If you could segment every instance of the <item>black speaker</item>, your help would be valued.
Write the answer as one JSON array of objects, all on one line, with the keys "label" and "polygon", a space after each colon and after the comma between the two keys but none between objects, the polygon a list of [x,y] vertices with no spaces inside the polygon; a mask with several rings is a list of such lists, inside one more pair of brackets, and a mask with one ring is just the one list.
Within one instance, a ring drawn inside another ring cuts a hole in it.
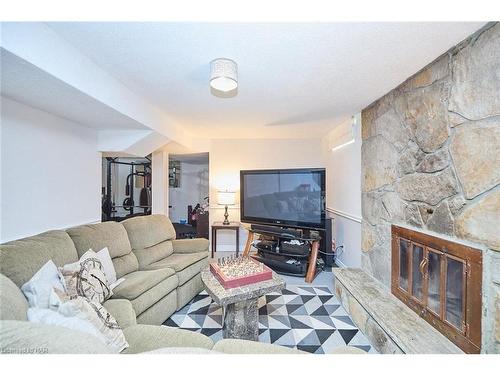
[{"label": "black speaker", "polygon": [[328,217],[325,221],[325,231],[322,236],[323,237],[321,243],[320,249],[322,252],[322,258],[324,259],[326,266],[331,267],[334,263],[334,255],[333,242],[332,244],[333,238],[332,229],[333,219]]}]

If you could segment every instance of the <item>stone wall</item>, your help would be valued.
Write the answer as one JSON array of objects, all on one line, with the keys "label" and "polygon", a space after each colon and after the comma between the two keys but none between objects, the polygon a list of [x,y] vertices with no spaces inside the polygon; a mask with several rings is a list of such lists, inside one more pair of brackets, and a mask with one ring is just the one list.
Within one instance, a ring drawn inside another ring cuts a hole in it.
[{"label": "stone wall", "polygon": [[488,25],[446,53],[395,89],[362,111],[362,268],[389,288],[391,271],[390,224],[397,224],[471,242],[484,250],[483,305],[483,352],[500,352],[500,106],[500,23]]}]

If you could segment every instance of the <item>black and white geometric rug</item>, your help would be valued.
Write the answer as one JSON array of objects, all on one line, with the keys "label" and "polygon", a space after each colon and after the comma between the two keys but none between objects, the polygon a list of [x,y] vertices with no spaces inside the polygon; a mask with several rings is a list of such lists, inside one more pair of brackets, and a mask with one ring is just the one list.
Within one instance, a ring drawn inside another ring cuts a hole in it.
[{"label": "black and white geometric rug", "polygon": [[[259,300],[259,341],[295,348],[313,353],[322,354],[331,352],[336,347],[349,345],[354,346],[371,353],[375,352],[366,338],[354,324],[336,297],[327,286],[296,286],[292,285],[283,290],[282,294],[274,293],[263,296]],[[202,333],[210,337],[216,342],[222,339],[222,309],[214,303],[204,290],[186,306],[170,317],[163,325],[182,328]]]}]

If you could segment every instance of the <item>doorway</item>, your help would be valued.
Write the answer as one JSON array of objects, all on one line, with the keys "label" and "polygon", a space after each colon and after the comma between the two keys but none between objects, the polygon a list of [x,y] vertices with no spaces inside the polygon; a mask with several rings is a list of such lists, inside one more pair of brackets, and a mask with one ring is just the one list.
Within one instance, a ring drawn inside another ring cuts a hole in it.
[{"label": "doorway", "polygon": [[152,178],[151,159],[149,155],[143,158],[117,157],[103,157],[102,162],[102,221],[121,221],[127,218],[137,216],[150,215],[152,205],[151,186]]},{"label": "doorway", "polygon": [[169,216],[175,228],[177,234],[177,238],[209,238],[209,153],[198,153],[194,154],[169,154]]}]

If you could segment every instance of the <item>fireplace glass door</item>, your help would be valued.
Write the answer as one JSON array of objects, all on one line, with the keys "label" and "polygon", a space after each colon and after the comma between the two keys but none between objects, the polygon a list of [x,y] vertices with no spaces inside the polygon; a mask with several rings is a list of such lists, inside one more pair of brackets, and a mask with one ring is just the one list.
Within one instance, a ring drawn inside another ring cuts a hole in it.
[{"label": "fireplace glass door", "polygon": [[[468,300],[468,293],[479,294],[472,300],[477,301],[480,297],[481,273],[471,275],[471,269],[478,270],[477,265],[481,263],[480,252],[474,248],[471,254],[465,253],[462,245],[455,246],[449,246],[449,241],[443,240],[403,228],[396,227],[396,236],[393,229],[392,292],[400,299],[464,350],[476,353],[481,344],[477,340],[477,333],[471,333],[471,323],[480,330],[480,321],[481,307],[470,305],[475,303]],[[456,343],[453,339],[458,338]]]},{"label": "fireplace glass door", "polygon": [[430,311],[438,316],[441,316],[441,270],[442,264],[441,257],[441,253],[431,249],[428,249],[427,257],[428,261],[427,266],[427,276],[428,280],[427,299],[427,307]]},{"label": "fireplace glass door", "polygon": [[424,264],[424,247],[420,245],[415,243],[411,243],[411,251],[412,255],[411,264],[411,281],[412,279],[411,288],[411,295],[417,300],[423,303],[424,291],[424,274],[422,268]]},{"label": "fireplace glass door", "polygon": [[465,283],[466,265],[463,260],[447,256],[446,258],[445,295],[445,320],[452,325],[461,331],[465,331],[466,327],[465,326]]},{"label": "fireplace glass door", "polygon": [[408,275],[409,275],[408,268],[409,261],[410,245],[409,241],[404,240],[400,238],[399,253],[400,253],[399,257],[400,261],[399,268],[399,287],[405,291],[409,293],[408,280],[409,280]]}]

